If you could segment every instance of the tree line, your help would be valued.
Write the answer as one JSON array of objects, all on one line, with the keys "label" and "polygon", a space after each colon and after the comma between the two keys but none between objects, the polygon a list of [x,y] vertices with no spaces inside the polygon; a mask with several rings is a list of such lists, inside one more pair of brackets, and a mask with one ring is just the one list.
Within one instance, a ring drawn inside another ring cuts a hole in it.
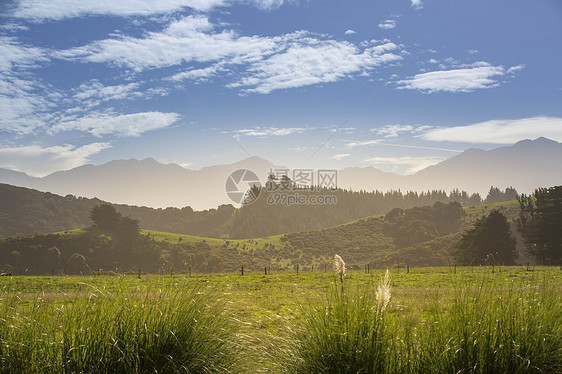
[{"label": "tree line", "polygon": [[[235,238],[249,238],[316,229],[334,226],[360,218],[377,214],[384,214],[395,208],[407,209],[418,206],[430,206],[438,202],[447,203],[457,201],[463,206],[467,206],[512,200],[516,199],[518,193],[511,187],[502,191],[492,186],[487,196],[483,198],[478,194],[469,194],[464,191],[454,190],[448,193],[438,190],[421,192],[381,191],[358,191],[322,189],[318,191],[296,191],[303,195],[316,195],[335,196],[338,202],[334,205],[296,205],[268,204],[268,198],[272,193],[263,189],[259,198],[253,203],[237,209],[229,204],[202,211],[194,211],[191,207],[157,209],[145,207],[112,204],[120,214],[139,221],[140,228],[190,235],[218,238],[224,237]],[[49,233],[86,227],[90,224],[90,211],[94,206],[107,203],[98,199],[90,199],[68,195],[64,197],[29,189],[4,184],[0,184],[0,238],[41,233]]]},{"label": "tree line", "polygon": [[[520,210],[519,217],[515,220],[516,228],[523,238],[527,254],[533,258],[538,265],[562,265],[562,185],[548,188],[539,188],[529,195],[522,194],[518,199]],[[459,263],[467,265],[499,264],[510,265],[514,264],[517,257],[516,246],[516,241],[506,217],[500,212],[493,209],[489,214],[479,218],[471,229],[465,232],[456,247],[456,257]]]}]

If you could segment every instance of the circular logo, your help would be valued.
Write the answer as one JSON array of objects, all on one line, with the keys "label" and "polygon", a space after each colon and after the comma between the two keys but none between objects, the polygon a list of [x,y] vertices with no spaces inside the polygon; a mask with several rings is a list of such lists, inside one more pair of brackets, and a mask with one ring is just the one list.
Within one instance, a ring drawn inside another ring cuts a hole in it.
[{"label": "circular logo", "polygon": [[232,201],[239,204],[246,205],[253,203],[259,196],[261,189],[261,183],[256,173],[248,169],[239,169],[232,172],[228,177],[226,181],[225,188],[227,194]]}]

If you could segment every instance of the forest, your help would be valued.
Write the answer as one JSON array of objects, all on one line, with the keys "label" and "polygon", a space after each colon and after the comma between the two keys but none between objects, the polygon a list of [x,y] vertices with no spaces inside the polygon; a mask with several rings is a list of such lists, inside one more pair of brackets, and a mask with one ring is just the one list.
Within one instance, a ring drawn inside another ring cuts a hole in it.
[{"label": "forest", "polygon": [[[141,228],[181,234],[217,238],[243,239],[325,228],[342,224],[364,217],[386,213],[395,208],[406,209],[414,207],[433,205],[437,202],[446,203],[457,201],[463,206],[472,206],[513,200],[517,199],[517,190],[508,187],[503,191],[495,187],[491,187],[486,197],[457,190],[448,192],[437,190],[418,193],[396,191],[378,192],[321,189],[314,191],[297,191],[302,195],[312,195],[335,196],[337,203],[332,205],[296,205],[268,204],[268,196],[273,193],[263,188],[260,197],[253,203],[237,209],[230,205],[222,205],[214,209],[195,211],[189,207],[178,208],[170,207],[165,209],[112,204],[122,215],[138,220]],[[109,203],[96,199],[90,199],[68,195],[64,197],[29,189],[4,184],[0,184],[0,238],[38,234],[44,234],[90,226],[89,213],[94,206]]]}]

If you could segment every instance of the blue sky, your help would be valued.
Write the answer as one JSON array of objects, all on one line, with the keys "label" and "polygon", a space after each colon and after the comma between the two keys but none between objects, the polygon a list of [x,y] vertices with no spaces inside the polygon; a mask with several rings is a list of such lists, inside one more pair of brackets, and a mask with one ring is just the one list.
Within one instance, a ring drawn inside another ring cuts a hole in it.
[{"label": "blue sky", "polygon": [[543,136],[562,142],[562,2],[555,0],[518,1],[372,0],[335,1],[329,0],[158,0],[25,0],[0,3],[0,166],[38,176],[88,163],[100,164],[115,159],[151,157],[163,163],[173,162],[192,169],[237,161],[255,155],[292,168],[335,168],[372,166],[406,175],[475,147],[489,149]]}]

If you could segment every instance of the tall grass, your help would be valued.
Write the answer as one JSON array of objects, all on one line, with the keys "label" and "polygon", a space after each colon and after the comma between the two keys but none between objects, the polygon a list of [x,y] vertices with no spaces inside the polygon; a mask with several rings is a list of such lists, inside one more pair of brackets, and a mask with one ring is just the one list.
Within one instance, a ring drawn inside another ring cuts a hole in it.
[{"label": "tall grass", "polygon": [[466,285],[454,290],[451,308],[435,307],[427,320],[427,324],[421,330],[415,367],[415,372],[457,373],[562,373],[562,297],[560,288],[550,287],[543,280],[541,285],[527,286],[513,283],[508,286],[484,282],[479,286]]},{"label": "tall grass", "polygon": [[[31,296],[14,291],[0,292],[0,373],[246,373],[267,372],[294,373],[562,373],[562,291],[559,286],[549,285],[549,279],[529,275],[513,282],[495,275],[452,275],[441,285],[424,283],[424,295],[435,295],[426,301],[406,297],[401,286],[404,277],[396,276],[392,290],[389,280],[351,273],[342,279],[335,273],[328,289],[310,295],[294,314],[279,306],[280,317],[268,328],[255,314],[247,311],[255,305],[245,304],[242,297],[251,293],[245,287],[237,294],[240,300],[224,305],[217,288],[200,281],[130,282],[128,286],[107,283],[112,292],[96,288],[87,293],[83,287],[67,288],[76,293],[63,295],[52,293]],[[279,296],[270,287],[269,278],[260,277],[261,291],[245,276],[236,278],[236,282],[249,282],[253,303],[257,298],[273,298]],[[247,317],[238,322],[228,314],[229,310]],[[329,278],[309,278],[326,282]],[[284,297],[295,297],[291,291]]]},{"label": "tall grass", "polygon": [[562,296],[560,288],[549,287],[544,280],[533,282],[536,286],[512,283],[507,285],[484,279],[479,287],[468,284],[454,287],[449,293],[437,298],[430,312],[419,313],[414,317],[402,313],[398,308],[385,310],[379,307],[385,282],[381,282],[376,289],[372,283],[353,286],[335,281],[332,290],[323,302],[308,302],[303,305],[303,319],[297,325],[292,346],[293,358],[288,365],[284,362],[285,372],[294,373],[562,373]]},{"label": "tall grass", "polygon": [[0,312],[0,371],[4,373],[115,373],[203,373],[228,372],[234,369],[239,361],[239,348],[236,342],[236,327],[226,315],[217,300],[216,293],[200,287],[181,286],[174,290],[146,290],[144,294],[132,293],[109,294],[99,290],[86,295],[81,294],[62,299],[46,300],[40,296],[28,303],[23,303],[15,294],[5,295]]},{"label": "tall grass", "polygon": [[381,287],[375,288],[372,281],[354,289],[344,283],[340,288],[339,280],[334,282],[334,286],[322,303],[310,302],[303,306],[303,325],[296,329],[292,360],[285,367],[285,371],[293,373],[370,373],[387,372],[390,365],[393,327],[386,320],[384,309],[387,302],[378,298],[385,297],[389,294],[381,291]]}]

